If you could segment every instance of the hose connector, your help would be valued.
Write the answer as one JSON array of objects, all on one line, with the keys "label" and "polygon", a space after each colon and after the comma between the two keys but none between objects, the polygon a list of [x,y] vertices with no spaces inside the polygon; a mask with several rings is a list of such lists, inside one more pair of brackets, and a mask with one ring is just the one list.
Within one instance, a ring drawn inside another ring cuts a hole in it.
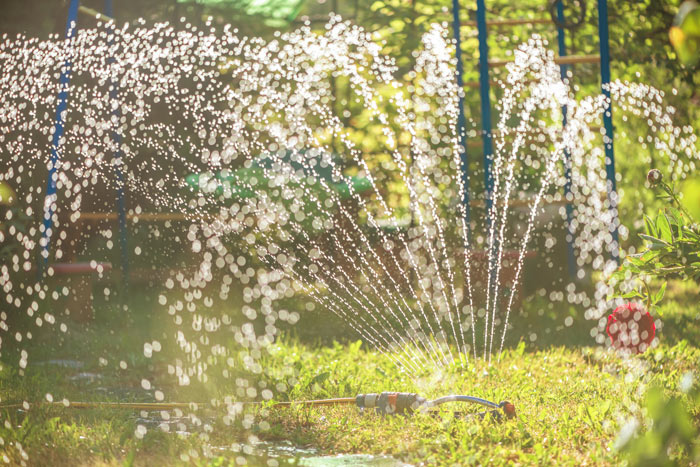
[{"label": "hose connector", "polygon": [[514,404],[508,401],[502,401],[499,405],[499,406],[503,411],[506,417],[506,418],[511,419],[516,417],[516,410]]},{"label": "hose connector", "polygon": [[497,403],[476,397],[463,395],[449,395],[430,401],[415,393],[383,392],[379,393],[358,394],[355,399],[356,406],[361,409],[375,409],[376,413],[383,415],[409,414],[419,411],[425,413],[431,412],[430,409],[449,402],[467,402],[483,406],[490,410],[471,415],[481,418],[489,415],[499,419],[513,419],[516,415],[515,405],[508,401]]},{"label": "hose connector", "polygon": [[374,408],[378,414],[385,415],[408,414],[412,413],[420,408],[426,403],[426,399],[415,393],[383,392],[378,394],[376,393],[360,394],[356,396],[356,404],[359,409],[367,409]]}]

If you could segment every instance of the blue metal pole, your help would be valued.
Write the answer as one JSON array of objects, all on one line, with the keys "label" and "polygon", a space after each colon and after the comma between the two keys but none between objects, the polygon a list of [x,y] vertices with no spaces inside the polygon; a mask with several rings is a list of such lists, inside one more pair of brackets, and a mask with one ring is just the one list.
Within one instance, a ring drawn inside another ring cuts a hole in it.
[{"label": "blue metal pole", "polygon": [[[574,247],[574,234],[572,226],[573,214],[573,209],[571,195],[571,155],[567,148],[564,155],[565,175],[566,180],[564,190],[567,201],[566,206],[567,234],[566,233],[568,270],[571,279],[575,279],[577,274],[577,268]],[[557,28],[559,55],[563,57],[567,55],[565,36],[565,31],[561,25],[564,24],[565,19],[564,15],[563,0],[557,1],[557,18],[559,24]],[[568,65],[560,65],[561,80],[565,82],[568,78]],[[567,122],[567,107],[565,104],[562,108],[563,120],[562,125],[566,128]]]},{"label": "blue metal pole", "polygon": [[481,106],[482,134],[483,144],[484,170],[487,212],[489,212],[492,204],[493,185],[492,162],[492,138],[491,115],[489,73],[487,36],[487,29],[484,0],[477,0],[477,19],[479,50],[479,63]]},{"label": "blue metal pole", "polygon": [[459,11],[459,0],[453,0],[453,28],[456,50],[456,76],[460,94],[459,97],[459,113],[457,125],[457,129],[461,146],[460,163],[461,174],[464,191],[461,202],[464,208],[464,218],[466,225],[466,238],[468,245],[470,238],[470,216],[469,193],[469,172],[466,133],[466,120],[464,110],[464,104],[463,89],[464,91],[461,39]]},{"label": "blue metal pole", "polygon": [[605,131],[604,141],[608,199],[613,218],[610,230],[613,240],[610,246],[610,250],[614,259],[619,263],[619,244],[617,206],[617,199],[614,156],[614,135],[613,131],[611,94],[608,88],[611,79],[610,66],[609,35],[607,0],[598,0],[598,17],[599,29],[601,81],[602,91],[607,100],[603,115],[603,120]]},{"label": "blue metal pole", "polygon": [[[491,217],[493,202],[494,180],[492,170],[493,156],[490,93],[487,33],[486,12],[484,0],[477,0],[477,21],[479,48],[479,78],[482,130],[484,169],[485,191],[486,199],[487,231],[492,230],[494,221]],[[494,254],[488,266],[491,286],[495,288],[496,264],[496,259]],[[495,238],[494,244],[488,246],[495,252],[497,247]],[[486,293],[491,294],[491,289]]]},{"label": "blue metal pole", "polygon": [[[65,62],[59,80],[60,89],[57,98],[54,131],[52,141],[51,153],[44,209],[43,228],[41,243],[42,251],[42,258],[39,263],[39,272],[42,277],[49,260],[50,243],[53,225],[54,206],[56,202],[57,182],[57,168],[61,153],[61,139],[64,133],[64,114],[67,109],[68,93],[71,71],[71,60],[69,56]],[[66,39],[70,40],[76,35],[79,0],[70,0],[66,28]]]},{"label": "blue metal pole", "polygon": [[[126,218],[126,208],[123,173],[120,165],[116,164],[115,169],[117,180],[117,206],[120,248],[122,273],[124,284],[128,283],[129,264],[127,223]],[[123,156],[119,147],[121,142],[121,134],[115,129],[112,133],[112,137],[117,147],[113,158],[119,162]],[[115,102],[118,97],[118,80],[113,77],[110,87],[110,101]],[[113,11],[113,4],[112,0],[105,0],[104,5],[104,12],[107,17],[114,18]],[[119,127],[120,110],[118,106],[113,109],[113,114],[116,118],[115,126]],[[113,63],[115,58],[110,57],[108,62]],[[113,35],[110,39],[110,44],[113,40]],[[109,28],[113,31],[114,25]]]},{"label": "blue metal pole", "polygon": [[[492,170],[493,156],[489,73],[486,12],[484,0],[477,0],[477,21],[479,48],[479,78],[482,130],[485,190],[486,200],[487,232],[491,232],[495,221],[492,217],[494,182]],[[493,296],[493,305],[495,311],[498,303],[496,292],[497,261],[496,254],[498,247],[498,238],[494,235],[493,243],[488,246],[489,250],[488,272],[489,276],[487,296]],[[484,350],[484,359],[486,354],[486,344]],[[491,238],[489,233],[486,238]]]}]

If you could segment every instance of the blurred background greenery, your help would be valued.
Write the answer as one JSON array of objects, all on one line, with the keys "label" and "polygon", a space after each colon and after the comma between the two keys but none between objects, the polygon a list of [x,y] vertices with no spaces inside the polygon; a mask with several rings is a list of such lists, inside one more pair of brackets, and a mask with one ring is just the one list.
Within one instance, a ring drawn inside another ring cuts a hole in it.
[{"label": "blurred background greenery", "polygon": [[[242,34],[272,39],[278,31],[289,31],[306,24],[321,32],[333,12],[368,29],[382,45],[382,52],[396,60],[398,79],[404,83],[408,94],[419,78],[412,71],[416,56],[410,52],[421,48],[421,36],[436,22],[452,27],[451,0],[266,0],[115,0],[113,16],[119,24],[141,20],[147,25],[167,21],[182,29],[192,24],[201,30],[231,24]],[[666,103],[676,107],[675,125],[699,127],[698,63],[680,60],[669,36],[681,4],[680,0],[646,0],[635,2],[609,0],[609,12],[613,79],[646,83],[665,92]],[[666,168],[667,161],[645,139],[649,128],[645,120],[622,118],[622,112],[613,110],[618,187],[621,194],[620,219],[630,232],[622,245],[641,247],[637,234],[645,228],[641,213],[657,212],[661,205],[651,190],[644,188],[645,173],[652,167]],[[330,78],[335,99],[332,105],[375,177],[385,199],[406,224],[411,222],[408,193],[381,137],[381,127],[370,118],[369,112],[352,95],[346,78],[339,76]],[[191,268],[196,261],[192,254],[173,255],[168,252],[183,250],[186,224],[168,221],[161,224],[134,223],[129,232],[129,243],[143,253],[131,254],[132,272],[142,271],[138,282],[145,285],[144,295],[157,296],[161,278],[155,271]],[[471,200],[483,199],[480,99],[478,93],[478,44],[475,20],[476,1],[461,1],[466,116],[469,121],[468,148],[471,178]],[[64,35],[68,1],[4,0],[0,12],[0,33],[44,38]],[[538,242],[531,249],[545,251],[545,237],[558,237],[555,250],[537,269],[539,274],[525,274],[526,293],[567,279],[563,221],[542,225]],[[566,32],[569,55],[598,54],[598,23],[596,1],[564,1],[566,17],[583,17],[582,26]],[[552,24],[521,25],[514,28],[489,28],[490,59],[506,58],[533,34],[540,34],[555,49],[556,29]],[[81,224],[83,242],[66,257],[83,261],[95,259],[116,265],[120,262],[115,233],[100,230],[104,224]],[[550,0],[524,0],[516,4],[503,0],[486,1],[488,19],[549,19]],[[599,64],[580,64],[571,68],[571,87],[579,98],[600,93]],[[700,218],[700,178],[693,173],[677,187],[690,213]],[[93,196],[85,196],[82,211],[114,212],[116,194],[98,186]],[[357,175],[358,168],[343,153],[342,142],[328,141],[347,175]],[[483,203],[475,205],[473,213],[477,243],[484,240]],[[127,194],[127,209],[146,212],[157,210],[146,201]],[[407,146],[411,137],[392,121],[400,145]],[[80,4],[101,12],[104,7],[103,0],[84,0]],[[79,27],[95,27],[96,19],[80,14]],[[19,213],[12,218],[17,230],[30,221],[19,216],[21,208],[12,206]],[[498,86],[491,86],[493,104],[504,93]],[[505,69],[491,69],[491,79],[505,78]],[[230,250],[246,257],[234,239],[229,239]],[[535,189],[539,175],[534,167],[530,190]],[[39,196],[34,200],[33,213],[41,213]],[[221,66],[222,79],[226,79],[226,66]],[[23,187],[14,187],[22,200]],[[36,184],[36,180],[26,179],[23,183]],[[524,148],[522,158],[530,156]]]},{"label": "blurred background greenery", "polygon": [[[122,0],[114,2],[114,16],[119,23],[132,22],[142,17],[147,24],[164,21],[183,26],[188,23],[203,28],[231,23],[243,35],[253,35],[271,39],[276,31],[294,29],[308,21],[313,29],[323,29],[330,13],[334,12],[364,27],[383,43],[382,52],[396,59],[399,77],[409,86],[415,77],[408,74],[415,59],[411,52],[419,48],[421,36],[435,21],[451,25],[451,0],[271,0],[267,2],[244,0]],[[677,108],[675,124],[696,126],[700,119],[698,81],[700,69],[696,63],[682,64],[669,39],[669,33],[680,5],[681,0],[647,0],[639,1],[611,0],[609,4],[610,30],[613,79],[644,82],[665,91],[667,102]],[[614,116],[618,185],[622,194],[621,220],[633,233],[643,228],[639,212],[655,207],[651,191],[638,189],[647,170],[661,162],[653,147],[639,142],[646,136],[647,128],[643,122],[623,122],[618,111]],[[336,113],[343,116],[356,144],[366,154],[371,168],[379,168],[381,182],[387,186],[388,198],[400,211],[408,205],[407,194],[391,166],[389,154],[381,150],[379,128],[373,127],[360,104],[344,97],[350,92],[346,84],[340,76],[334,83]],[[483,193],[482,150],[478,131],[481,127],[478,89],[473,85],[478,82],[478,56],[475,20],[476,1],[461,1],[466,116],[470,120],[469,151],[472,178],[472,198],[478,198]],[[68,1],[24,0],[5,0],[0,8],[0,33],[45,37],[52,33],[63,35]],[[584,23],[580,28],[567,32],[567,47],[570,55],[596,54],[598,49],[597,14],[595,2],[565,2],[565,15],[578,16],[584,7]],[[515,47],[533,34],[540,34],[555,48],[556,30],[550,23],[505,28],[491,27],[489,41],[491,58],[504,58],[512,54]],[[486,1],[488,18],[549,18],[549,0],[526,0],[515,3],[503,0]],[[594,94],[600,89],[598,64],[581,64],[572,69],[571,81],[578,96]],[[690,211],[700,215],[700,178],[692,176],[680,187]],[[80,3],[100,12],[103,8],[103,0],[86,0]],[[81,14],[78,26],[93,27],[95,20]],[[503,78],[505,71],[492,69],[492,79]],[[494,103],[501,93],[497,86],[491,86]],[[629,235],[629,241],[637,242],[636,235]]]}]

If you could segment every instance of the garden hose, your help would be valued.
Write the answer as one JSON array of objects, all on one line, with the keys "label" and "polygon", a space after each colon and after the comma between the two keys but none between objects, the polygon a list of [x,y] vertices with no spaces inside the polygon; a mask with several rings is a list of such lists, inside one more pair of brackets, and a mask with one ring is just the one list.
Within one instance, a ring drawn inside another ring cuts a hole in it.
[{"label": "garden hose", "polygon": [[[467,402],[487,407],[489,411],[473,414],[479,417],[491,415],[499,420],[503,414],[507,418],[513,418],[516,414],[514,405],[507,401],[496,403],[477,397],[462,395],[450,395],[431,400],[425,398],[415,393],[384,392],[376,393],[360,394],[354,397],[326,399],[277,402],[269,405],[273,408],[297,406],[321,406],[356,405],[360,410],[369,409],[375,409],[376,413],[383,415],[396,415],[417,413],[430,413],[431,409],[449,402]],[[101,409],[117,409],[146,410],[150,411],[194,408],[208,404],[156,402],[151,403],[105,402],[40,402],[32,404],[17,403],[2,405],[0,409],[25,409],[38,406],[52,406],[66,408]],[[263,402],[249,401],[242,404],[249,405],[263,405]]]}]

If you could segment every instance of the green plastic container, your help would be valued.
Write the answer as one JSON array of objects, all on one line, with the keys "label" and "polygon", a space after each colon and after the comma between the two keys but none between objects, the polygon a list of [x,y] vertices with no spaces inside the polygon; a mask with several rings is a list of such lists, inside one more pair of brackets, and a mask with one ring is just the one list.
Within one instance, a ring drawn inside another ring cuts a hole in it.
[{"label": "green plastic container", "polygon": [[[341,201],[351,198],[351,185],[354,192],[361,194],[371,190],[372,186],[368,178],[355,176],[345,177],[345,181],[334,181],[330,165],[317,165],[316,172],[303,168],[301,164],[292,160],[291,153],[287,153],[281,160],[298,174],[302,171],[308,181],[303,185],[289,180],[281,187],[277,185],[265,175],[265,169],[273,170],[273,158],[265,157],[258,158],[251,167],[232,170],[225,170],[215,173],[190,174],[184,179],[189,187],[200,192],[223,198],[230,203],[238,202],[264,195],[272,202],[281,202],[289,212],[300,213],[295,215],[300,224],[306,228],[319,229],[325,221],[334,215],[339,207],[335,204],[329,208],[326,203],[332,194],[318,182],[321,178]],[[283,190],[297,190],[304,189],[309,191],[306,195],[295,193],[291,196],[284,196]],[[309,176],[318,180],[314,183],[309,183]]]}]

